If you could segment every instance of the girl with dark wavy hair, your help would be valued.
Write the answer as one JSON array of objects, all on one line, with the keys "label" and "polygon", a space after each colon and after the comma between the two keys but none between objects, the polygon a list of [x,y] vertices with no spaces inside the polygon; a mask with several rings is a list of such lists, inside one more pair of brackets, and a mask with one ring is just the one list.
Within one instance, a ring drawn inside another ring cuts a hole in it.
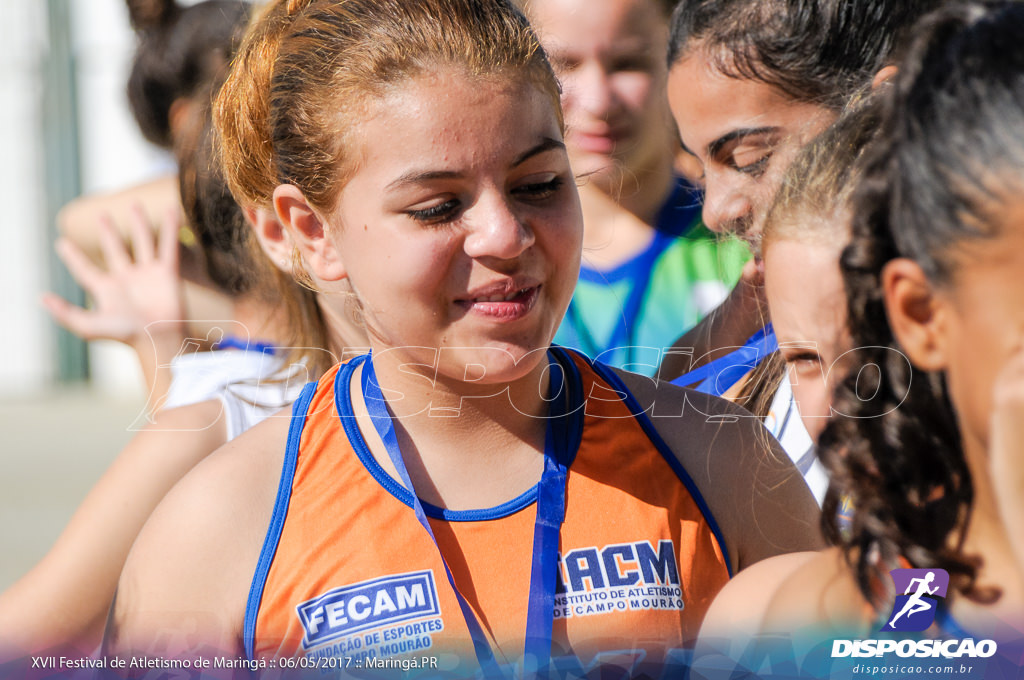
[{"label": "girl with dark wavy hair", "polygon": [[[732,583],[714,611],[747,596],[750,627],[764,632],[794,631],[803,626],[872,636],[902,608],[893,609],[894,597],[907,594],[889,578],[893,569],[945,570],[950,585],[930,632],[938,635],[1020,638],[1024,609],[1020,562],[1013,551],[1020,546],[1020,437],[1024,318],[1024,198],[1024,54],[1018,41],[1024,33],[1024,4],[1015,2],[957,3],[927,17],[885,100],[882,129],[866,155],[862,179],[854,195],[853,238],[842,258],[850,328],[859,366],[838,388],[834,403],[839,414],[821,436],[821,454],[833,475],[824,508],[825,528],[838,546],[824,553],[767,561]],[[839,526],[836,509],[844,495],[851,499],[854,511],[848,526]],[[707,634],[721,633],[722,618],[711,618]]]},{"label": "girl with dark wavy hair", "polygon": [[[764,277],[760,246],[764,218],[786,170],[803,147],[835,121],[852,100],[893,73],[893,62],[905,47],[910,28],[918,18],[941,3],[936,0],[681,0],[673,14],[669,44],[668,98],[683,148],[691,152],[703,171],[703,220],[712,231],[736,235],[748,242],[755,256],[724,303],[678,340],[661,365],[660,377],[732,398],[765,421],[794,461],[803,461],[810,439],[799,418],[780,415],[797,411],[776,350],[778,343],[764,303]],[[821,496],[820,476],[809,474],[807,481]]]}]

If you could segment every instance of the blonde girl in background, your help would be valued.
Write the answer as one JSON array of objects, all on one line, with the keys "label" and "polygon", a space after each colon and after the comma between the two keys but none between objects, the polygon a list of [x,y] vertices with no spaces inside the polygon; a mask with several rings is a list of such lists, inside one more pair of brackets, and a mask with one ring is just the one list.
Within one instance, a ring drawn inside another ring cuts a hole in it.
[{"label": "blonde girl in background", "polygon": [[793,399],[783,404],[783,410],[769,414],[769,429],[787,429],[789,419],[801,419],[808,434],[805,452],[795,461],[820,503],[824,498],[829,478],[815,452],[816,442],[833,414],[832,399],[834,388],[850,370],[852,343],[846,321],[845,296],[838,260],[850,237],[851,197],[857,178],[856,163],[879,126],[878,107],[869,92],[852,103],[838,120],[804,149],[786,172],[772,206],[765,217],[762,247],[766,301]]}]

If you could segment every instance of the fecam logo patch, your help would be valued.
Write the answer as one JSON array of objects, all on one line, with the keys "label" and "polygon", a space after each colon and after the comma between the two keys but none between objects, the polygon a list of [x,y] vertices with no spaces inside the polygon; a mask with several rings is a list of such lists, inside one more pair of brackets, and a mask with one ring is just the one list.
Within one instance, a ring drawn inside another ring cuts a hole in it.
[{"label": "fecam logo patch", "polygon": [[296,610],[304,630],[303,645],[305,649],[357,632],[426,616],[435,616],[440,614],[436,588],[432,572],[428,570],[375,579],[337,588],[297,606]]}]

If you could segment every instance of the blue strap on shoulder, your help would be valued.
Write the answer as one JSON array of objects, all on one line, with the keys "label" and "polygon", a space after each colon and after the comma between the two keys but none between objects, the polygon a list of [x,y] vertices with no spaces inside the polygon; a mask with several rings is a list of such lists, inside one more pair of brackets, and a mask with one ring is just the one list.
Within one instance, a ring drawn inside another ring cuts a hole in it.
[{"label": "blue strap on shoulder", "polygon": [[695,385],[695,390],[717,396],[721,396],[745,375],[778,349],[778,343],[772,327],[770,323],[749,338],[743,346],[728,354],[712,361],[671,381],[672,384],[685,387]]},{"label": "blue strap on shoulder", "polygon": [[299,454],[299,446],[308,415],[309,406],[316,392],[317,382],[307,383],[293,405],[284,461],[270,525],[266,534],[247,600],[243,628],[243,643],[247,659],[255,659],[255,627],[268,574],[281,537],[289,506],[294,476]]}]

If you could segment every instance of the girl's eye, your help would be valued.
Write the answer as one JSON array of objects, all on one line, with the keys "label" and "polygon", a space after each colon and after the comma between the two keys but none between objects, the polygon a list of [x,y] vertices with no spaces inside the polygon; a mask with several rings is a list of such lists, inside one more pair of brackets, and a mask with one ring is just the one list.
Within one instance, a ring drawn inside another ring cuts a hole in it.
[{"label": "girl's eye", "polygon": [[552,196],[563,186],[564,182],[563,178],[558,175],[549,180],[544,182],[524,184],[512,190],[513,194],[526,200],[537,201],[543,200]]},{"label": "girl's eye", "polygon": [[448,200],[426,208],[413,210],[407,210],[406,212],[413,220],[431,224],[443,222],[453,218],[457,213],[459,206],[459,202],[455,199]]},{"label": "girl's eye", "polygon": [[558,74],[564,74],[571,73],[580,67],[580,60],[569,56],[549,54],[549,58],[551,62],[553,70]]},{"label": "girl's eye", "polygon": [[643,72],[652,71],[654,66],[650,57],[643,54],[635,55],[624,55],[612,61],[609,67],[609,71],[613,73],[618,72]]},{"label": "girl's eye", "polygon": [[819,365],[821,360],[819,355],[815,352],[806,351],[790,355],[784,357],[786,363],[794,366],[799,370],[805,370]]},{"label": "girl's eye", "polygon": [[755,178],[762,176],[767,168],[768,163],[772,155],[772,152],[768,152],[757,160],[746,164],[742,166],[734,163],[734,169],[742,173]]}]

